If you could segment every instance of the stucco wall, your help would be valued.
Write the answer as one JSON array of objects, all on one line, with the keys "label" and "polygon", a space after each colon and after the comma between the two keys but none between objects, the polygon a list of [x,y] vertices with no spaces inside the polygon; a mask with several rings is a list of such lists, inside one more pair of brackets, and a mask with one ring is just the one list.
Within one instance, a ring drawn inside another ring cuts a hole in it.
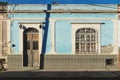
[{"label": "stucco wall", "polygon": [[0,21],[0,54],[2,54],[2,21]]},{"label": "stucco wall", "polygon": [[[110,45],[114,44],[113,43],[113,26],[114,28],[113,21],[111,20],[116,20],[117,18],[117,14],[113,13],[108,13],[104,14],[104,13],[99,14],[101,13],[96,14],[90,13],[82,14],[84,13],[58,13],[52,14],[54,13],[50,13],[50,17],[49,19],[53,20],[55,19],[55,51],[59,54],[65,53],[67,54],[71,54],[71,46],[74,45],[70,42],[72,42],[71,36],[71,23],[74,22],[97,22],[106,23],[101,25],[101,35],[100,33],[101,41],[101,46]],[[12,53],[16,53],[16,54],[20,52],[20,48],[19,46],[23,43],[18,43],[20,42],[19,35],[19,23],[22,22],[45,22],[45,19],[47,14],[43,13],[8,13],[9,18],[11,18],[10,37],[11,41]],[[27,10],[28,7],[28,10],[42,10],[46,9],[46,5],[35,5],[30,9],[28,5],[24,6],[24,8],[20,5],[12,6],[14,5],[9,5],[8,8],[10,10]],[[47,40],[46,53],[49,53],[51,49],[51,33],[52,33],[50,28],[54,26],[51,26],[51,21],[49,21],[49,25],[48,32]],[[89,9],[98,9],[103,10],[103,5],[99,7],[97,6],[96,8],[93,4],[91,8],[89,6]],[[104,9],[108,10],[116,10],[116,5],[112,6],[109,6]],[[53,6],[52,9],[57,9],[61,8],[61,6]],[[38,9],[37,6],[39,7],[42,6],[42,7]],[[71,8],[73,8],[69,6],[68,5],[69,9]],[[66,6],[62,6],[63,9]],[[12,46],[13,44],[15,45],[14,47]],[[44,35],[44,31],[43,29],[43,33]],[[77,6],[72,7],[74,8]],[[82,6],[81,9],[83,8]],[[86,7],[85,9],[87,10]]]},{"label": "stucco wall", "polygon": [[113,42],[113,22],[110,20],[95,20],[97,21],[93,20],[78,20],[80,21],[73,20],[75,21],[71,20],[60,20],[56,22],[56,33],[55,31],[56,37],[56,52],[59,53],[71,53],[71,47],[73,44],[72,45],[72,40],[71,35],[72,37],[71,32],[72,31],[71,28],[72,27],[71,24],[73,22],[99,22],[103,23],[101,22],[106,23],[101,25],[101,32],[100,30],[101,34],[100,33],[101,37],[100,35],[101,39],[101,43],[100,41],[101,45],[102,46],[103,46],[111,44],[112,46]]},{"label": "stucco wall", "polygon": [[[59,5],[50,4],[52,5],[51,8],[52,9],[59,10],[64,9],[62,10],[72,9],[87,10],[117,10],[117,4],[106,4],[108,5],[104,4],[74,4],[76,5],[72,4],[57,4]],[[47,8],[47,4],[10,4],[12,5],[8,5],[8,10],[46,10]]]}]

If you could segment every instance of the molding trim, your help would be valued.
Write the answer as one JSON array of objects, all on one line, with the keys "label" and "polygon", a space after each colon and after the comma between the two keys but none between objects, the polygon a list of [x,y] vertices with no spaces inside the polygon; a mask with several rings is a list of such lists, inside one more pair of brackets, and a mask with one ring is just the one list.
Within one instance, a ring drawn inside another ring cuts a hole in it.
[{"label": "molding trim", "polygon": [[[113,20],[118,18],[50,18],[49,20],[51,21],[64,20]],[[31,21],[34,20],[45,20],[45,18],[11,18],[11,20],[22,20],[20,21],[27,20]],[[74,23],[74,22],[73,21],[73,23]],[[98,23],[98,22],[97,21],[97,23]]]},{"label": "molding trim", "polygon": [[96,22],[73,22],[70,24],[104,24],[106,23]]},{"label": "molding trim", "polygon": [[[41,54],[42,42],[42,29],[39,28],[39,24],[29,24],[25,23],[27,24],[23,23],[25,24],[20,24],[23,25],[27,28],[32,28],[30,27],[35,28],[39,31],[39,54]],[[22,43],[20,45],[20,53],[23,53],[23,34],[24,30],[20,28],[19,30],[19,34],[20,42],[18,43]],[[20,23],[22,23],[21,21]],[[19,24],[19,23],[18,22],[18,24]]]},{"label": "molding trim", "polygon": [[20,22],[17,24],[44,24],[44,22]]},{"label": "molding trim", "polygon": [[76,54],[75,49],[75,34],[78,29],[83,28],[92,28],[98,31],[98,42],[96,46],[97,48],[98,46],[97,50],[99,55],[100,53],[101,55],[100,42],[101,42],[100,39],[100,30],[101,24],[99,23],[100,24],[95,24],[91,23],[89,24],[83,23],[85,24],[81,23],[83,24],[72,24],[72,36],[71,34],[72,38],[72,54]]},{"label": "molding trim", "polygon": [[70,10],[57,10],[53,9],[55,10],[8,10],[7,13],[118,13],[118,11],[116,10],[83,10],[77,9],[79,10],[74,9]]}]

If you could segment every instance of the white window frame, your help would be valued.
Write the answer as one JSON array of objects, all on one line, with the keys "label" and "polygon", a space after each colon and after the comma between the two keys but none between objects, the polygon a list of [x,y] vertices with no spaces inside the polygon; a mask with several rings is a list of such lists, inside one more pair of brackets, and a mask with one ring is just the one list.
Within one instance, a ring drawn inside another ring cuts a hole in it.
[{"label": "white window frame", "polygon": [[76,54],[76,44],[74,43],[76,43],[75,39],[76,33],[77,30],[83,28],[90,28],[95,29],[98,33],[98,44],[97,48],[98,46],[98,51],[97,51],[99,55],[101,53],[100,44],[100,32],[101,30],[100,29],[101,23],[71,23],[72,27],[72,54]]},{"label": "white window frame", "polygon": [[[98,45],[98,32],[94,29],[93,28],[81,28],[76,31],[76,37],[78,38],[74,40],[76,41],[76,44],[78,44],[79,47],[78,49],[76,49],[76,54],[93,54],[93,53],[95,54],[98,53],[97,50],[96,50],[98,47],[97,45]],[[93,33],[89,32],[89,33],[86,33],[86,30],[88,31],[88,30],[94,30],[95,32],[92,32]],[[92,38],[92,39],[94,39],[94,40],[92,40],[91,44],[89,43],[88,42],[90,42],[91,41],[91,37],[90,37],[91,35],[93,36],[94,35],[94,38]],[[82,33],[80,32],[82,30],[83,31],[84,29],[85,33]],[[89,44],[89,47],[88,47],[88,45],[85,44]],[[89,38],[87,37],[89,35]],[[81,37],[84,37],[84,38],[81,38]],[[81,35],[84,34],[84,35]],[[87,41],[90,40],[90,41]],[[89,48],[89,49],[86,49]],[[82,36],[80,37],[80,36]],[[91,45],[91,44],[93,44]],[[77,45],[76,46],[77,47]],[[87,40],[88,39],[88,40]],[[86,42],[87,42],[87,43]]]}]

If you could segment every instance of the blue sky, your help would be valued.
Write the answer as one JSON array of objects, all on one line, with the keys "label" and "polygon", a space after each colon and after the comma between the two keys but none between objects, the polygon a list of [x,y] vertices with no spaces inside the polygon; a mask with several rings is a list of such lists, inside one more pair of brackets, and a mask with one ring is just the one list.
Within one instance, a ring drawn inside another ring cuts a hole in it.
[{"label": "blue sky", "polygon": [[119,4],[120,2],[120,0],[0,0],[1,1],[7,2],[11,4],[49,4],[53,2],[57,2],[61,4]]}]

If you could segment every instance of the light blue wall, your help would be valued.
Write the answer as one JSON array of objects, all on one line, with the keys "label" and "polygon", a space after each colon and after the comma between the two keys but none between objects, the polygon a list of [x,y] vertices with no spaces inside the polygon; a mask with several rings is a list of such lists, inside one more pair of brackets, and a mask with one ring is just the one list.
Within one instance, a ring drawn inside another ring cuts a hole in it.
[{"label": "light blue wall", "polygon": [[47,9],[47,5],[43,4],[29,4],[31,5],[27,4],[10,4],[12,5],[9,4],[7,8],[9,10],[46,10]]},{"label": "light blue wall", "polygon": [[[17,41],[21,40],[19,38],[19,29],[18,25],[16,21],[12,21],[11,23],[10,32],[11,46],[11,51],[14,53],[19,53],[19,44],[21,44]],[[13,45],[14,45],[14,46],[13,47]]]},{"label": "light blue wall", "polygon": [[66,4],[68,5],[62,4],[58,4],[60,5],[52,5],[52,9],[56,9],[59,10],[64,9],[65,10],[69,10],[69,11],[73,9],[76,10],[117,10],[117,4],[106,4],[108,5],[104,4]]},{"label": "light blue wall", "polygon": [[72,44],[71,39],[71,23],[70,22],[72,21],[67,20],[69,21],[65,20],[67,21],[63,20],[61,21],[57,21],[55,27],[56,25],[55,30],[56,30],[55,35],[56,39],[55,40],[56,44],[55,42],[56,46],[55,44],[56,48],[57,49],[55,49],[57,53],[71,53],[71,46],[72,46],[71,42]]},{"label": "light blue wall", "polygon": [[[112,44],[113,44],[113,22],[110,20],[102,20],[103,17],[104,18],[106,19],[109,18],[115,19],[117,16],[118,15],[113,13],[99,14],[86,14],[80,13],[82,14],[74,13],[62,13],[58,14],[50,14],[50,18],[83,18],[87,20],[78,20],[80,21],[73,20],[69,19],[71,20],[57,20],[55,24],[55,49],[58,54],[64,54],[62,53],[71,54],[72,41],[71,36],[72,26],[71,25],[72,22],[101,22],[106,23],[101,25],[101,35],[100,33],[101,41],[101,46]],[[10,19],[15,18],[19,18],[24,20],[15,20],[11,21],[10,34],[11,34],[10,39],[11,37],[11,49],[13,53],[19,53],[20,51],[19,46],[23,43],[18,43],[20,42],[19,35],[19,22],[45,22],[45,20],[42,21],[38,20],[32,20],[36,18],[37,19],[41,18],[45,19],[46,18],[46,14],[44,13],[23,13],[25,14],[19,13],[14,13],[10,14],[9,12],[8,16]],[[7,7],[9,8],[7,9],[12,10],[27,10],[28,7],[28,9],[33,10],[44,10],[46,9],[46,5],[43,5],[40,9],[40,5],[39,8],[37,6],[39,5],[35,5],[30,9],[30,7],[28,6],[21,7],[21,5],[16,5],[16,7],[12,5]],[[47,53],[50,52],[51,48],[51,32],[52,34],[51,30],[50,32],[51,22],[49,22],[48,31],[47,41],[46,48],[45,52]],[[109,6],[106,8],[104,9],[109,10],[116,10],[116,6],[115,5],[113,6]],[[87,18],[100,18],[101,20],[90,20]],[[103,5],[100,7],[96,7],[98,8],[92,7],[92,9],[103,9]],[[59,6],[54,7],[53,5],[52,8],[53,9],[54,9],[63,8]],[[22,18],[29,18],[29,20],[25,20]],[[12,45],[13,44],[16,46],[12,47]],[[43,33],[44,35],[44,31],[43,29]],[[71,7],[69,6],[68,6],[69,8]],[[72,7],[75,8],[75,7],[76,6]],[[82,10],[82,7],[81,8]],[[86,10],[86,7],[85,8]]]},{"label": "light blue wall", "polygon": [[[22,21],[21,20],[19,21],[19,20],[14,20],[14,21],[11,21],[11,27],[10,27],[11,51],[12,51],[12,53],[19,53],[20,52],[20,47],[19,46],[20,46],[20,44],[22,44],[22,43],[19,43],[20,41],[19,37],[21,37],[19,36],[19,29],[21,29],[19,28],[19,22],[44,22],[44,21],[39,21],[39,20],[30,20],[30,21],[29,20],[22,20]],[[46,53],[48,53],[50,50],[51,49],[51,37],[50,36],[52,35],[50,34],[51,32],[50,32],[50,28],[48,28],[48,37],[47,36]],[[44,34],[44,30],[42,30],[42,34]],[[15,46],[12,46],[12,45],[15,45]],[[50,23],[50,24],[52,24]],[[50,27],[50,26],[49,26]],[[43,37],[43,36],[42,36]]]},{"label": "light blue wall", "polygon": [[37,19],[41,18],[45,18],[46,14],[40,13],[42,14],[28,14],[30,13],[21,14],[17,13],[19,14],[10,14],[9,17],[12,18],[31,18],[32,21],[32,18],[39,18]]},{"label": "light blue wall", "polygon": [[[55,33],[56,37],[55,35],[56,39],[55,38],[56,43],[56,52],[59,53],[71,53],[71,45],[72,47],[71,41],[72,43],[71,38],[71,22],[102,22],[106,24],[102,24],[101,27],[101,46],[108,45],[113,43],[113,22],[109,20],[94,20],[96,21],[87,20],[83,21],[85,20],[76,21],[70,20],[58,20],[55,24],[55,29],[56,29]],[[11,39],[13,44],[15,44],[15,47],[12,47],[12,51],[16,53],[19,53],[19,45],[22,43],[19,43],[19,27],[18,22],[22,22],[20,21],[12,21],[11,32]],[[64,17],[68,18],[71,17],[69,18],[74,18],[80,16],[78,17],[81,18],[89,18],[87,17],[92,18],[99,18],[97,17],[101,18],[99,17],[103,18],[109,16],[109,18],[115,18],[115,15],[113,14],[105,14],[101,15],[103,14],[97,14],[99,15],[95,14],[96,15],[87,14],[83,15],[85,14],[80,14],[77,16],[75,14],[70,16],[66,14],[66,15],[61,14],[58,16],[58,14],[55,15],[54,13],[53,15],[50,16],[52,17],[60,17],[60,16],[66,18]],[[46,49],[46,53],[48,53],[50,51],[51,47],[51,42],[50,31],[50,27],[53,27],[49,25],[48,33],[47,42]],[[25,16],[26,14],[25,15],[24,13],[24,17],[22,13],[21,17],[19,13],[18,15],[16,14],[13,16],[16,18],[20,17],[18,18],[23,18],[27,17],[26,18],[32,17],[34,16],[29,15]],[[44,14],[39,15],[41,14],[36,15],[38,14],[33,14],[35,15],[34,17],[38,17],[38,18],[43,15]],[[33,21],[31,20],[31,22],[42,22],[44,21]],[[21,21],[24,22],[30,22],[30,21]],[[106,15],[108,16],[105,16]],[[44,33],[44,30],[43,31]]]},{"label": "light blue wall", "polygon": [[51,17],[56,18],[113,18],[117,17],[116,14],[112,13],[113,14],[101,14],[103,13],[99,14],[100,13],[96,14],[86,14],[80,13],[82,14],[74,13],[64,13],[60,14],[51,14]]},{"label": "light blue wall", "polygon": [[[117,17],[116,14],[113,13],[109,14],[85,14],[71,13],[64,13],[60,14],[50,14],[50,18],[113,18]],[[45,18],[46,14],[41,13],[39,14],[20,14],[16,13],[18,14],[12,14],[8,16],[11,18],[31,18],[32,21],[32,18],[39,18],[37,19],[41,18]]]},{"label": "light blue wall", "polygon": [[55,31],[56,39],[56,52],[59,53],[71,53],[72,41],[71,33],[72,29],[71,26],[72,28],[71,23],[74,22],[99,22],[104,23],[106,24],[102,24],[101,27],[101,32],[100,30],[101,34],[100,33],[101,37],[100,35],[101,39],[101,46],[112,44],[113,44],[113,22],[110,20],[82,20],[78,21],[68,20],[60,20],[56,22],[56,28],[55,26],[56,32]]},{"label": "light blue wall", "polygon": [[[117,10],[117,4],[106,4],[108,5],[104,4],[64,4],[52,5],[51,3],[51,9],[54,10],[73,10],[71,9],[78,10]],[[11,10],[46,10],[47,8],[47,4],[12,4],[7,6],[9,7],[6,9]]]}]

